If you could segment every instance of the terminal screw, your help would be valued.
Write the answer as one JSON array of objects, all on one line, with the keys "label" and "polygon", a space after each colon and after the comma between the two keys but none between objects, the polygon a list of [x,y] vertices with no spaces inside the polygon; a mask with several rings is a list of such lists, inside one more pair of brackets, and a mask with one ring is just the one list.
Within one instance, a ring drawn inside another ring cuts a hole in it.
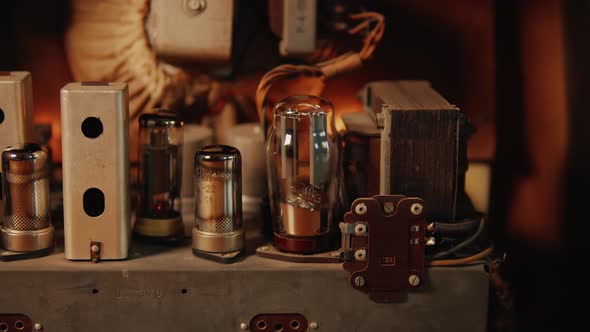
[{"label": "terminal screw", "polygon": [[354,231],[355,235],[360,236],[365,234],[367,229],[365,225],[363,224],[357,224],[355,227]]},{"label": "terminal screw", "polygon": [[354,256],[355,254],[355,259],[358,261],[365,261],[366,259],[367,254],[365,249],[358,249],[357,251],[356,249]]},{"label": "terminal screw", "polygon": [[354,280],[356,286],[359,287],[363,287],[365,283],[365,281],[364,277],[360,276],[357,276]]},{"label": "terminal screw", "polygon": [[363,203],[359,203],[355,208],[355,211],[357,215],[362,215],[366,214],[367,210],[367,206]]},{"label": "terminal screw", "polygon": [[394,212],[395,210],[395,204],[394,206],[393,202],[385,202],[384,207],[383,205],[384,211],[385,213],[390,214]]},{"label": "terminal screw", "polygon": [[423,210],[423,206],[422,205],[418,203],[415,203],[411,205],[410,209],[412,213],[412,214],[417,215],[421,214]]},{"label": "terminal screw", "polygon": [[195,14],[197,14],[203,12],[206,8],[206,4],[207,6],[206,0],[186,0],[185,3],[185,7],[190,11]]}]

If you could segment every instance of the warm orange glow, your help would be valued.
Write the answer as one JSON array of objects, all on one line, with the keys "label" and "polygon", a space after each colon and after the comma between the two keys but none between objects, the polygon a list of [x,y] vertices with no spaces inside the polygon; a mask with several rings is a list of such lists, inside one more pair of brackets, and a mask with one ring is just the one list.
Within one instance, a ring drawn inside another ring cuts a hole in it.
[{"label": "warm orange glow", "polygon": [[562,204],[562,178],[566,161],[568,120],[566,101],[562,11],[561,2],[557,0],[540,2],[530,1],[525,2],[522,20],[522,58],[523,68],[525,116],[527,139],[527,146],[533,174],[523,179],[515,187],[514,201],[512,205],[510,229],[514,235],[537,246],[554,248],[559,246]]}]

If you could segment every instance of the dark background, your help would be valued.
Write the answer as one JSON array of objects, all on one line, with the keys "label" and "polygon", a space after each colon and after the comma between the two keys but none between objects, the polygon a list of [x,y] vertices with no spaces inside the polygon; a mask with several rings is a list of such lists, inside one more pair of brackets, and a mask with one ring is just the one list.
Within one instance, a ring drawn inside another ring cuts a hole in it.
[{"label": "dark background", "polygon": [[[470,160],[494,160],[489,236],[495,241],[497,255],[508,252],[502,275],[510,283],[515,306],[504,307],[495,298],[495,289],[491,293],[489,330],[559,330],[583,321],[582,305],[587,289],[582,271],[585,229],[585,189],[589,187],[588,131],[586,127],[590,94],[586,91],[589,74],[590,44],[587,40],[590,29],[590,5],[588,1],[531,0],[516,1],[428,0],[383,0],[379,1],[361,1],[367,8],[385,13],[387,22],[386,33],[373,58],[361,70],[327,83],[324,96],[333,101],[339,113],[361,110],[355,94],[367,81],[387,79],[423,79],[431,81],[434,88],[468,115],[479,131],[470,141],[468,153]],[[71,14],[68,1],[4,1],[0,3],[0,70],[27,70],[33,73],[35,122],[52,124],[53,129],[52,148],[57,161],[61,158],[59,118],[59,89],[72,79],[65,56],[63,37]],[[266,0],[241,1],[243,9],[236,45],[240,45],[232,79],[243,83],[245,94],[252,98],[259,78],[267,70],[280,63],[277,51],[277,39],[269,32]]]}]

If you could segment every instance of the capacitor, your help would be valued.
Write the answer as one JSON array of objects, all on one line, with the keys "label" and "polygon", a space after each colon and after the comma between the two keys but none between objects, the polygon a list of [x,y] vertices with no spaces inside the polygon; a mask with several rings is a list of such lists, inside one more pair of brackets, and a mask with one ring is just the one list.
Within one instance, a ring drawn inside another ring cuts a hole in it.
[{"label": "capacitor", "polygon": [[183,124],[181,120],[177,119],[176,114],[165,110],[156,110],[152,112],[144,114],[139,118],[140,133],[139,144],[139,174],[140,198],[136,224],[133,231],[143,237],[166,239],[177,239],[183,237],[183,226],[180,211],[180,201],[179,197],[181,183],[180,179],[182,163]]},{"label": "capacitor", "polygon": [[262,148],[265,143],[265,139],[262,127],[259,123],[243,123],[232,128],[228,133],[226,137],[226,141],[228,145],[236,147],[240,151],[242,158],[242,171],[243,179],[242,188],[243,212],[255,219],[260,219],[260,206],[264,197],[268,195],[268,188],[266,180],[265,155],[265,150]]},{"label": "capacitor", "polygon": [[14,145],[5,149],[2,154],[2,178],[4,213],[4,222],[0,229],[2,244],[5,249],[18,252],[33,252],[51,249],[54,245],[54,228],[51,224],[50,193],[50,160],[47,150],[39,145],[26,143]]},{"label": "capacitor", "polygon": [[195,255],[227,263],[237,259],[244,249],[244,231],[242,225],[242,199],[241,156],[239,150],[233,147],[225,145],[211,145],[203,148],[195,154],[194,171],[195,197],[195,224],[193,228],[193,251]]}]

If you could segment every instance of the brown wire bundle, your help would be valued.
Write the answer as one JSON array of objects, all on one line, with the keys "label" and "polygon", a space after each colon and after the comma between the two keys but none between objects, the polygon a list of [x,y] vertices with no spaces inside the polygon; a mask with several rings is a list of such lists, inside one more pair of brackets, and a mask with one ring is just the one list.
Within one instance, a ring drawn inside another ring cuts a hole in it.
[{"label": "brown wire bundle", "polygon": [[431,261],[427,262],[426,266],[457,266],[470,264],[483,259],[490,255],[493,251],[493,246],[490,247],[474,255],[467,257],[458,259],[436,260]]},{"label": "brown wire bundle", "polygon": [[350,17],[355,20],[360,19],[364,19],[364,21],[359,24],[355,27],[349,30],[349,33],[354,35],[366,28],[369,28],[371,23],[375,22],[375,26],[369,33],[365,39],[363,47],[360,52],[361,59],[364,60],[368,59],[373,53],[377,45],[382,38],[383,34],[385,30],[385,22],[384,17],[382,14],[374,12],[365,12],[351,15]]},{"label": "brown wire bundle", "polygon": [[331,60],[313,65],[293,65],[289,64],[277,66],[265,74],[260,81],[256,93],[256,105],[261,123],[265,129],[267,120],[265,106],[267,96],[274,83],[279,80],[288,79],[305,76],[310,77],[316,77],[323,80],[341,73],[355,69],[361,66],[362,62],[370,58],[383,35],[385,27],[384,15],[374,12],[365,12],[351,15],[350,18],[354,20],[364,20],[360,23],[348,31],[350,34],[355,35],[366,29],[370,29],[364,40],[362,49],[357,53],[348,52]]}]

